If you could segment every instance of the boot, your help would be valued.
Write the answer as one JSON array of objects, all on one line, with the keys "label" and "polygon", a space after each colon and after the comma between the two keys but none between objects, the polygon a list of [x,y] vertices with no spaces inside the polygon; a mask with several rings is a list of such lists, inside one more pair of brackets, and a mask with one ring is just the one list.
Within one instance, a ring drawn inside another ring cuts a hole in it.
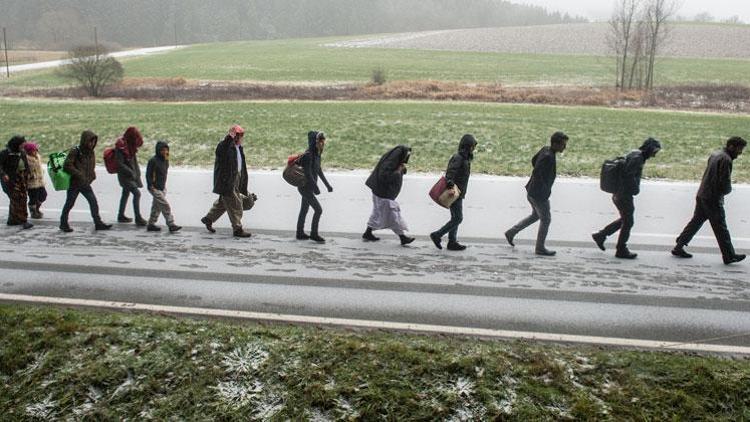
[{"label": "boot", "polygon": [[325,243],[326,241],[326,240],[317,234],[313,234],[310,236],[310,240],[311,240],[318,243]]},{"label": "boot", "polygon": [[442,242],[441,237],[439,237],[437,233],[434,232],[430,234],[430,238],[433,242],[437,249],[442,250],[443,248],[441,242]]},{"label": "boot", "polygon": [[514,238],[516,234],[511,230],[509,230],[505,232],[504,235],[509,245],[513,247],[515,246],[514,242]]},{"label": "boot", "polygon": [[67,222],[61,222],[59,228],[62,232],[67,233],[73,232],[73,230],[69,225]]},{"label": "boot", "polygon": [[135,219],[135,222],[136,226],[141,227],[146,227],[148,224],[146,220],[139,216],[138,215]]},{"label": "boot", "polygon": [[175,224],[172,224],[168,226],[168,228],[170,233],[174,233],[180,231],[182,228],[183,227]]},{"label": "boot", "polygon": [[541,248],[537,248],[535,252],[536,254],[537,255],[542,256],[551,257],[556,255],[556,252],[554,251],[549,250],[543,247]]},{"label": "boot", "polygon": [[300,232],[296,234],[296,239],[299,240],[309,240],[310,238],[310,236],[303,232]]},{"label": "boot", "polygon": [[123,214],[119,214],[121,215],[118,215],[117,220],[118,223],[130,223],[134,220],[128,217]]},{"label": "boot", "polygon": [[592,233],[592,238],[600,250],[605,251],[605,246],[604,244],[606,240],[606,236],[600,233],[594,233],[593,235]]},{"label": "boot", "polygon": [[147,226],[147,231],[150,232],[160,232],[161,230],[161,228],[155,225],[151,224],[150,224],[148,225]]},{"label": "boot", "polygon": [[216,231],[212,226],[212,221],[207,217],[203,217],[201,220],[201,221],[205,226],[207,230],[211,233],[216,233]]},{"label": "boot", "polygon": [[693,255],[684,250],[684,246],[680,245],[678,245],[671,251],[672,255],[679,258],[683,258],[688,259],[693,257]]},{"label": "boot", "polygon": [[449,241],[447,248],[450,251],[463,251],[467,248],[466,246],[461,244],[456,241]]},{"label": "boot", "polygon": [[733,263],[741,262],[742,261],[746,258],[746,254],[735,254],[735,255],[727,257],[723,257],[723,261],[725,265],[729,265]]},{"label": "boot", "polygon": [[250,233],[245,231],[241,228],[237,229],[236,228],[233,232],[233,236],[239,238],[249,238],[253,235]]},{"label": "boot", "polygon": [[380,238],[374,236],[372,232],[373,228],[368,227],[367,229],[362,236],[362,238],[366,241],[370,241],[375,242],[380,240]]},{"label": "boot", "polygon": [[616,258],[633,260],[637,258],[637,254],[635,253],[630,252],[627,248],[620,248],[622,249],[618,249],[615,255]]},{"label": "boot", "polygon": [[106,231],[111,229],[113,225],[109,224],[105,224],[104,222],[100,221],[99,221],[95,223],[95,230],[100,231]]},{"label": "boot", "polygon": [[409,237],[405,235],[400,235],[400,241],[402,246],[406,246],[406,245],[410,244],[415,241],[415,238],[413,237]]},{"label": "boot", "polygon": [[31,204],[30,203],[29,208],[30,215],[32,219],[41,219],[43,216],[41,212],[39,210],[39,205],[37,204]]},{"label": "boot", "polygon": [[27,230],[33,228],[34,226],[33,224],[27,221],[27,222],[22,223],[22,229]]}]

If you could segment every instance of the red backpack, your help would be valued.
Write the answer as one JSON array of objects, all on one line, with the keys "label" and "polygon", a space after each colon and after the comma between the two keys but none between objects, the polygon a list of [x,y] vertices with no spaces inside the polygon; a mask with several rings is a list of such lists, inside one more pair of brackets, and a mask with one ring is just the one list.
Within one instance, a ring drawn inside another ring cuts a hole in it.
[{"label": "red backpack", "polygon": [[115,147],[109,147],[104,149],[103,154],[103,158],[107,172],[111,174],[115,174],[118,172],[118,168],[117,161],[115,157]]}]

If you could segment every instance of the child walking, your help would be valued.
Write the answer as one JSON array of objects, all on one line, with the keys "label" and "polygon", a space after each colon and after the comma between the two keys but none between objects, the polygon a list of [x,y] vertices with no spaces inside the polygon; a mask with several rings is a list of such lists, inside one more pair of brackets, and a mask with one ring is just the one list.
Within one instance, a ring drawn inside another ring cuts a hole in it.
[{"label": "child walking", "polygon": [[160,141],[156,144],[155,150],[156,154],[150,159],[147,165],[146,176],[147,188],[153,198],[151,211],[147,226],[147,231],[152,232],[158,232],[162,229],[155,225],[161,213],[165,218],[169,231],[173,233],[179,231],[182,227],[175,224],[174,219],[171,212],[171,208],[166,198],[166,183],[169,165],[169,147],[166,142]]}]

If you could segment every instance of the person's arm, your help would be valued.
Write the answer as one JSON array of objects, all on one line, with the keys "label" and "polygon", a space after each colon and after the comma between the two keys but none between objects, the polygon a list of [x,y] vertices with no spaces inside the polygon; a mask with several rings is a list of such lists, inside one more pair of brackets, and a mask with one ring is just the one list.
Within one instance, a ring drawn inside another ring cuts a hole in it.
[{"label": "person's arm", "polygon": [[63,168],[64,171],[71,175],[72,179],[75,179],[79,181],[84,181],[84,176],[80,169],[77,168],[76,163],[78,156],[80,152],[78,148],[72,148],[69,152],[64,163]]},{"label": "person's arm", "polygon": [[327,189],[329,193],[334,191],[332,187],[327,180],[322,170],[322,168],[319,168],[318,171],[318,175],[323,182]]},{"label": "person's arm", "polygon": [[722,196],[727,195],[732,192],[731,179],[732,167],[732,163],[730,159],[723,159],[718,162],[717,177],[718,191]]},{"label": "person's arm", "polygon": [[644,162],[643,158],[639,155],[626,160],[623,178],[624,185],[624,193],[635,196],[639,194],[640,190],[640,183]]},{"label": "person's arm", "polygon": [[120,175],[127,178],[132,179],[136,179],[135,173],[128,163],[125,159],[124,154],[120,149],[115,149],[115,159],[117,163],[117,170]]},{"label": "person's arm", "polygon": [[447,182],[448,189],[452,189],[455,184],[455,179],[463,164],[463,160],[460,154],[454,154],[451,158],[449,162],[445,177]]},{"label": "person's arm", "polygon": [[154,159],[150,159],[147,164],[146,173],[146,182],[147,190],[151,191],[154,187],[155,181],[156,176],[155,171]]},{"label": "person's arm", "polygon": [[312,168],[312,161],[308,151],[299,159],[299,163],[303,168],[305,176],[306,182],[305,188],[312,191],[317,195],[321,193],[315,181],[314,176],[314,171]]},{"label": "person's arm", "polygon": [[532,173],[532,177],[536,179],[537,183],[539,183],[539,190],[545,192],[551,189],[550,182],[552,177],[553,165],[552,159],[549,155],[543,154],[536,159]]}]

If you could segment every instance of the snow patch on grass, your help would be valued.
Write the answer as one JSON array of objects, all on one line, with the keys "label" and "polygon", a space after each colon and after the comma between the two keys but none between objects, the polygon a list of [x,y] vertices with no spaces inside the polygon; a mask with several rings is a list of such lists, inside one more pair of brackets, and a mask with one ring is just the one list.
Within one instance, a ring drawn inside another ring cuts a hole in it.
[{"label": "snow patch on grass", "polygon": [[246,374],[252,372],[257,371],[262,364],[265,363],[269,356],[269,354],[260,343],[251,343],[244,347],[238,347],[225,356],[222,362],[225,369],[228,374]]},{"label": "snow patch on grass", "polygon": [[34,418],[45,420],[54,420],[56,417],[56,412],[58,405],[56,401],[52,400],[51,395],[39,402],[30,404],[26,406],[25,410],[27,415]]}]

